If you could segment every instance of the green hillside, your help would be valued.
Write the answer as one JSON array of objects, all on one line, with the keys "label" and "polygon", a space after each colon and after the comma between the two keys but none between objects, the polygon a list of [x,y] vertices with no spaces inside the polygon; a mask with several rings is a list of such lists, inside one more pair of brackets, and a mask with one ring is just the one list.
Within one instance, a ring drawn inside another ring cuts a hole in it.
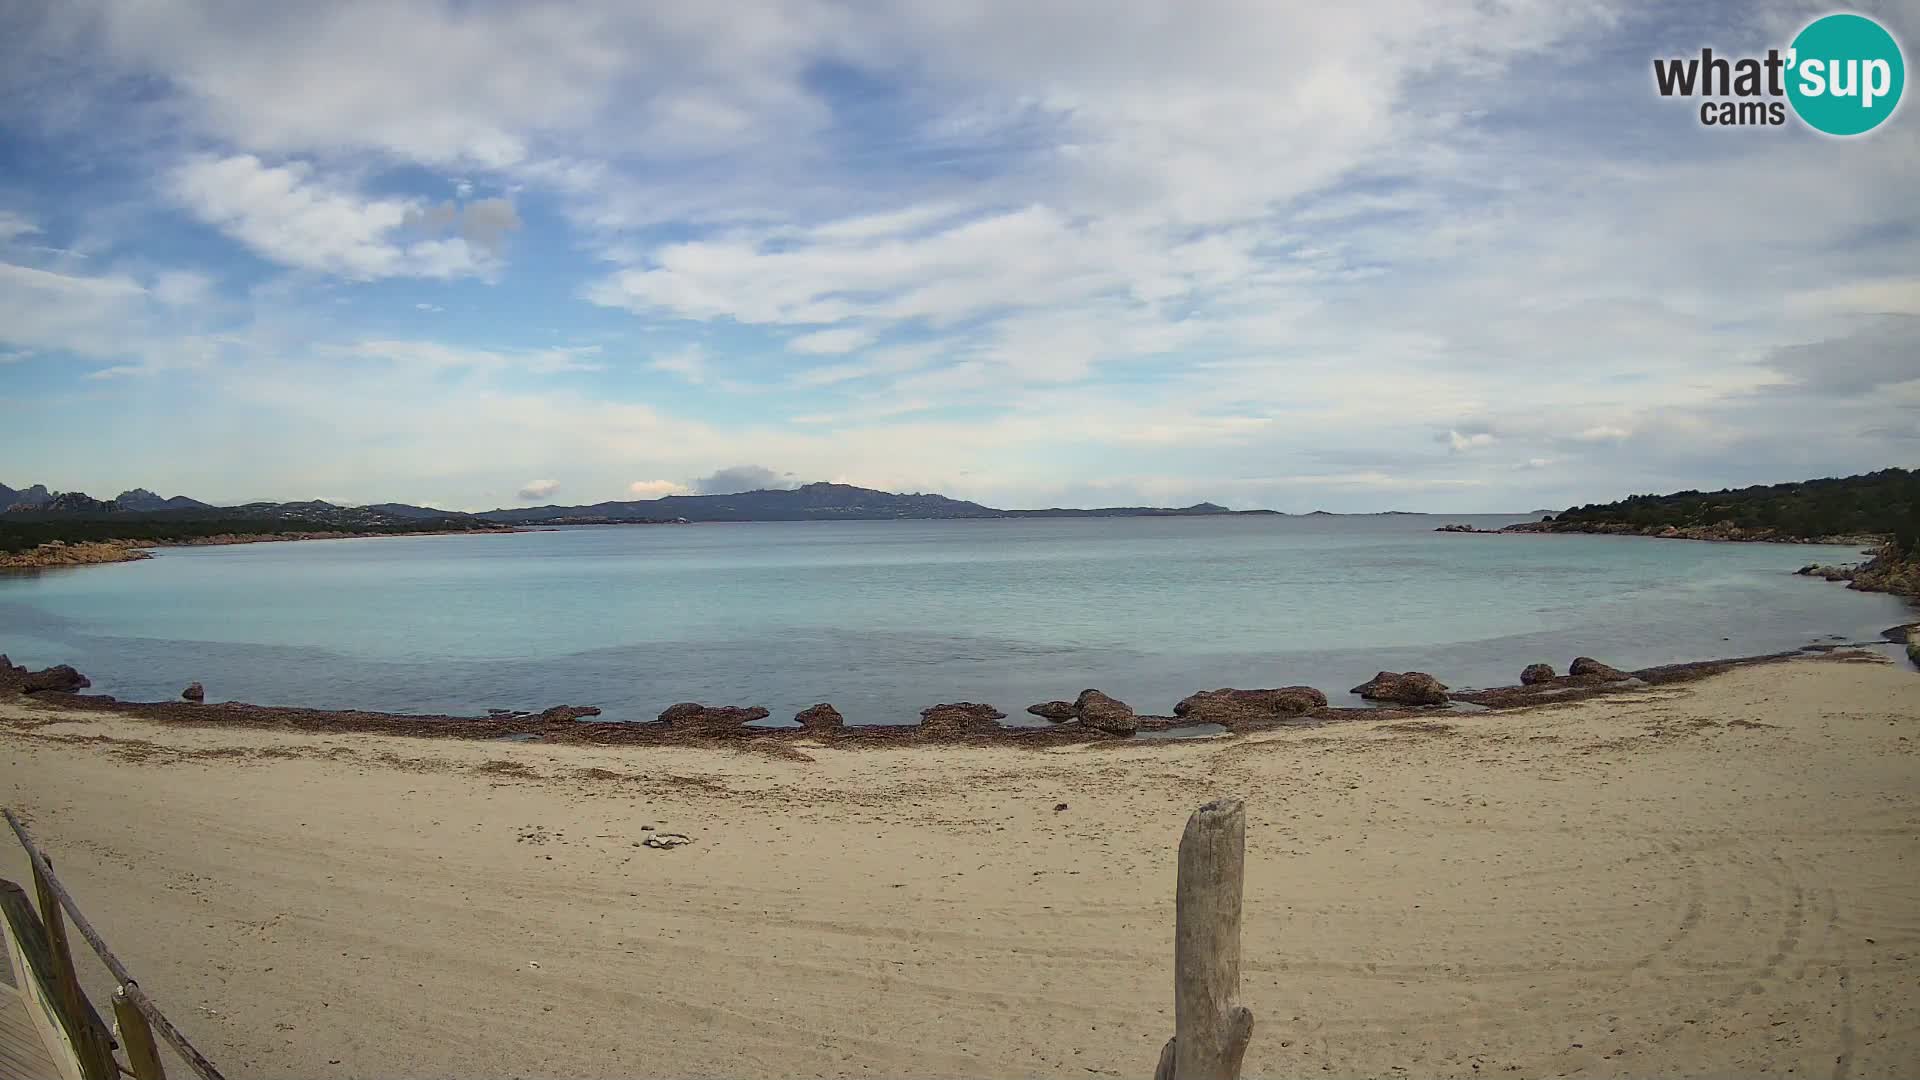
[{"label": "green hillside", "polygon": [[1617,502],[1576,507],[1551,520],[1574,531],[1584,525],[1625,525],[1640,529],[1710,527],[1726,523],[1745,530],[1763,530],[1794,538],[1871,535],[1893,537],[1898,551],[1912,554],[1920,544],[1920,472],[1895,467],[1861,475],[1706,492],[1692,490],[1663,495],[1637,495]]}]

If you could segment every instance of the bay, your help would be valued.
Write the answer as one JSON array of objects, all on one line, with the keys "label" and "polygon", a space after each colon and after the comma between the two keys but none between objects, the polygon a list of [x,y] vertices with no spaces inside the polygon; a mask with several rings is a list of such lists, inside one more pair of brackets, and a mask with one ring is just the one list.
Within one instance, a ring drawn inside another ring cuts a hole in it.
[{"label": "bay", "polygon": [[1429,671],[1455,687],[1513,684],[1523,664],[1592,655],[1622,668],[1787,650],[1824,640],[1861,640],[1910,617],[1903,602],[1791,574],[1802,563],[1858,560],[1856,548],[1687,542],[1604,536],[1437,534],[1436,524],[1463,520],[1490,529],[1522,517],[1342,516],[763,523],[583,528],[504,535],[409,537],[162,549],[152,561],[0,577],[0,650],[31,666],[71,662],[94,679],[95,691],[135,699],[172,699],[189,680],[206,683],[210,699],[419,713],[538,708],[560,703],[600,705],[608,719],[649,719],[675,701],[768,706],[777,721],[816,701],[834,702],[852,723],[911,723],[926,704],[962,700],[993,702],[1021,723],[1025,705],[1096,686],[1147,712],[1164,712],[1194,689],[1310,683],[1347,705],[1346,690],[1381,669]]}]

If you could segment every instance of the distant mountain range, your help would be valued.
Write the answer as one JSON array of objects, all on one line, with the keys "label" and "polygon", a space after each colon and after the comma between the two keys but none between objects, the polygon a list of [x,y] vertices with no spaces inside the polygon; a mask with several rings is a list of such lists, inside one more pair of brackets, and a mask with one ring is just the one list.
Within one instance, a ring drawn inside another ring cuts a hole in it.
[{"label": "distant mountain range", "polygon": [[53,516],[157,513],[191,518],[211,514],[234,519],[296,520],[360,528],[386,523],[436,521],[477,526],[819,520],[853,520],[1217,516],[1243,514],[1274,515],[1270,510],[1235,511],[1207,502],[1180,508],[1140,507],[1073,509],[1004,510],[936,494],[900,494],[840,484],[812,483],[791,489],[760,490],[733,494],[669,496],[653,500],[613,501],[585,505],[506,508],[473,514],[395,503],[343,508],[326,502],[257,502],[221,508],[182,496],[165,499],[143,488],[129,491],[108,502],[75,492],[51,493],[41,484],[17,491],[0,484],[0,505],[9,513]]},{"label": "distant mountain range", "polygon": [[50,492],[44,485],[36,484],[19,491],[0,483],[0,510],[26,512],[145,512],[167,510],[212,509],[211,505],[183,496],[163,498],[145,488],[136,488],[122,493],[111,501],[100,501],[78,492]]}]

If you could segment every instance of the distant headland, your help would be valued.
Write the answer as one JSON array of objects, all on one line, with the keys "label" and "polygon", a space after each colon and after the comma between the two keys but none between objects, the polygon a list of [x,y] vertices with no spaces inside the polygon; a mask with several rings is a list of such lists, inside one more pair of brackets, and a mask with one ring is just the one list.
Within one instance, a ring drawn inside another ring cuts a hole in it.
[{"label": "distant headland", "polygon": [[400,503],[343,506],[323,501],[255,502],[221,507],[185,496],[164,497],[140,487],[105,501],[80,492],[56,492],[39,483],[19,490],[0,484],[0,568],[36,568],[128,561],[143,558],[151,547],[435,533],[499,533],[572,525],[657,525],[720,522],[1259,516],[1280,516],[1272,510],[1237,511],[1207,501],[1184,507],[1127,507],[1006,510],[936,494],[896,493],[835,483],[812,483],[789,489],[768,489],[729,494],[675,495],[656,499],[498,509],[475,514]]},{"label": "distant headland", "polygon": [[1809,564],[1798,573],[1847,583],[1853,589],[1889,593],[1920,601],[1920,472],[1895,467],[1861,475],[1706,492],[1691,490],[1664,495],[1638,495],[1611,503],[1587,505],[1491,531],[1463,524],[1441,525],[1436,533],[1578,533],[1706,541],[1857,545],[1872,545],[1871,558],[1861,563],[1833,566]]}]

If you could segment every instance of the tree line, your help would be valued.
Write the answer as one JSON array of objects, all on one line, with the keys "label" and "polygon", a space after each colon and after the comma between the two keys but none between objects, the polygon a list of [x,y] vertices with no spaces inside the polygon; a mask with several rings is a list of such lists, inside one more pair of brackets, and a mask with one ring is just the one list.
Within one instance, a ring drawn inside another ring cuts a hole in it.
[{"label": "tree line", "polygon": [[1691,490],[1662,495],[1635,495],[1621,501],[1575,507],[1558,516],[1561,521],[1602,523],[1621,522],[1644,528],[1707,526],[1728,522],[1745,529],[1766,529],[1797,538],[1872,534],[1892,537],[1899,553],[1920,555],[1920,472],[1896,467],[1862,475],[1705,492]]}]

